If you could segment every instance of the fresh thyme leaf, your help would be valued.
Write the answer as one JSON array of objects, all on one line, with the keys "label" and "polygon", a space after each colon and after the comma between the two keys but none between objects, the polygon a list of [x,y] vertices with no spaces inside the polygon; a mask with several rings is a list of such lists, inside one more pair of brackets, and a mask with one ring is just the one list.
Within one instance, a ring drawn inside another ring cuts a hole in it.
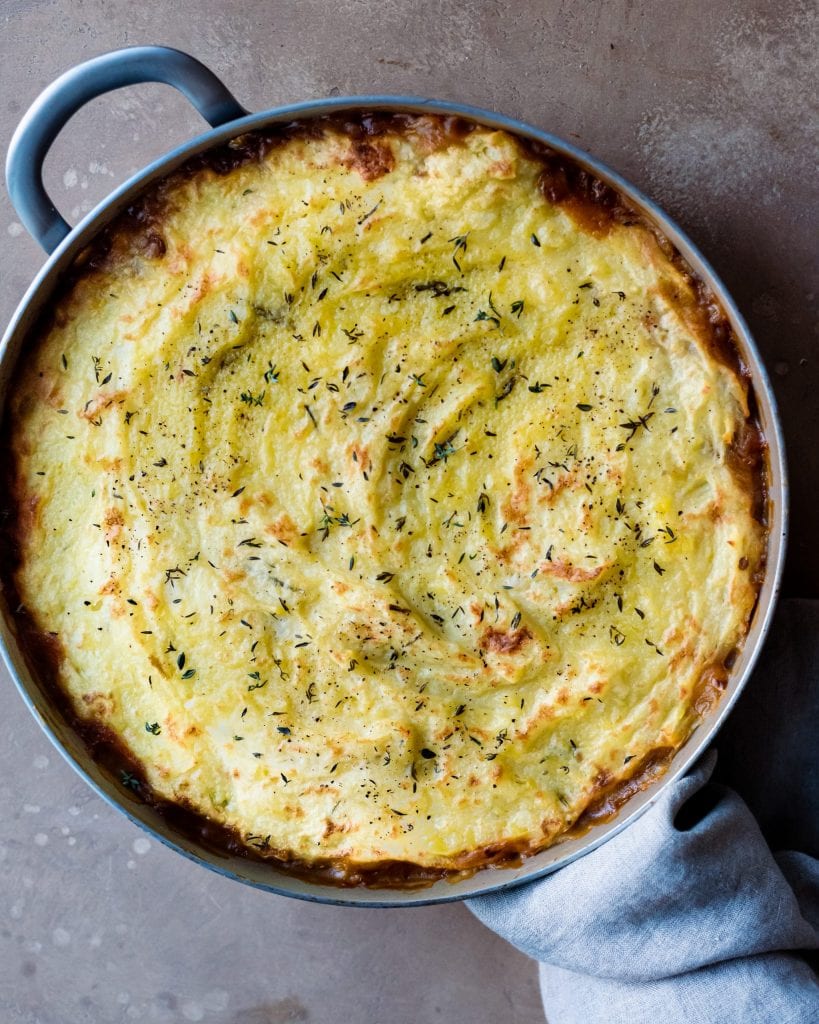
[{"label": "fresh thyme leaf", "polygon": [[517,378],[515,376],[511,376],[505,383],[499,393],[495,397],[495,405],[506,398],[512,391],[516,383]]},{"label": "fresh thyme leaf", "polygon": [[359,226],[364,224],[377,210],[381,204],[381,200],[379,200],[372,209],[371,209],[361,217],[358,219],[357,223]]},{"label": "fresh thyme leaf", "polygon": [[630,432],[625,441],[630,441],[635,435],[640,428],[650,430],[648,422],[653,416],[654,412],[649,412],[642,416],[638,416],[636,420],[632,419],[618,425],[624,429],[628,429]]},{"label": "fresh thyme leaf", "polygon": [[489,314],[485,311],[480,309],[475,317],[475,322],[482,321],[487,321],[493,323],[496,327],[500,327],[500,320],[495,316]]},{"label": "fresh thyme leaf", "polygon": [[436,443],[434,447],[434,458],[430,464],[440,461],[446,462],[450,456],[454,455],[459,450],[451,444],[451,438],[450,440],[442,443]]},{"label": "fresh thyme leaf", "polygon": [[610,629],[610,636],[611,642],[620,647],[625,641],[626,637],[618,628],[611,624]]},{"label": "fresh thyme leaf", "polygon": [[460,273],[461,271],[461,266],[457,258],[460,253],[465,253],[467,250],[467,242],[469,231],[465,234],[455,236],[447,241],[454,243],[454,249],[452,257],[453,263]]}]

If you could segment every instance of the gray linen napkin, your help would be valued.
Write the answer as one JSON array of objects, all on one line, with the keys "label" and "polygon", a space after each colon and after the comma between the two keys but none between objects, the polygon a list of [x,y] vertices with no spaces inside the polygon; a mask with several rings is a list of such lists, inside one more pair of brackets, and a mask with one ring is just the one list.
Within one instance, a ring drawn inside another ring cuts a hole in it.
[{"label": "gray linen napkin", "polygon": [[[723,752],[718,772],[744,791],[760,822],[737,792],[714,780],[715,752],[708,752],[690,774],[674,783],[653,808],[602,847],[546,878],[504,893],[473,899],[467,905],[485,924],[540,963],[541,985],[548,1024],[721,1024],[763,1022],[819,1024],[819,982],[810,965],[810,952],[819,949],[819,775],[819,602],[783,601],[763,658],[717,744]],[[783,834],[794,849],[773,855]]]}]

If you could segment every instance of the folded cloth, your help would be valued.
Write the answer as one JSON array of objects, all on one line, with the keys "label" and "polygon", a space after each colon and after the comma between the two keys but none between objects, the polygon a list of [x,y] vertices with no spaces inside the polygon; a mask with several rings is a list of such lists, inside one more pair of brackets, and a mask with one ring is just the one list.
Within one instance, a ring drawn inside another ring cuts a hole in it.
[{"label": "folded cloth", "polygon": [[[545,878],[509,891],[472,899],[467,905],[485,924],[540,963],[541,985],[548,1024],[657,1024],[722,1024],[767,1022],[809,1024],[819,1023],[819,982],[810,965],[810,952],[819,949],[819,861],[802,852],[773,854],[748,806],[734,791],[711,780],[717,756],[710,751],[688,775],[672,784],[648,812],[598,849]],[[816,655],[797,662],[813,674],[813,695],[819,694],[819,601],[808,616],[817,628],[800,638]],[[813,739],[813,778],[793,781],[790,793],[782,791],[781,800],[797,799],[800,783],[816,788],[819,778],[819,746]],[[794,602],[801,607],[780,613],[779,631],[790,640],[793,616],[804,627],[805,602]],[[776,752],[758,747],[759,772]]]}]

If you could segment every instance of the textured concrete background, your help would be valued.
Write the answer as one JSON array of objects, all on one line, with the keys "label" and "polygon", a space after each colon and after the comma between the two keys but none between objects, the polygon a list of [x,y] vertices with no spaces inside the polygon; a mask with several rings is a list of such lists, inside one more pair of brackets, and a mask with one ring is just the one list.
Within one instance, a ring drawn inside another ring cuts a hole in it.
[{"label": "textured concrete background", "polygon": [[[110,0],[0,0],[0,144],[4,147],[21,115],[40,90],[70,65],[114,47],[154,42],[187,49],[215,70],[250,110],[337,93],[389,92],[422,94],[486,105],[554,131],[607,161],[664,205],[709,255],[751,323],[780,401],[791,458],[794,515],[787,592],[819,596],[819,546],[814,542],[819,475],[819,345],[816,330],[816,6],[799,0],[656,0],[469,2],[438,0],[227,0],[114,2]],[[0,1016],[4,1024],[106,1024],[121,1021],[202,1021],[215,1024],[467,1022],[541,1022],[534,967],[484,930],[460,906],[403,911],[359,911],[314,907],[264,895],[210,875],[149,840],[87,790],[42,737],[4,674],[0,680]],[[203,127],[185,102],[165,86],[143,86],[96,100],[75,117],[48,157],[45,179],[61,211],[75,220],[128,174]],[[2,193],[0,204],[0,319],[4,324],[43,259]]]}]

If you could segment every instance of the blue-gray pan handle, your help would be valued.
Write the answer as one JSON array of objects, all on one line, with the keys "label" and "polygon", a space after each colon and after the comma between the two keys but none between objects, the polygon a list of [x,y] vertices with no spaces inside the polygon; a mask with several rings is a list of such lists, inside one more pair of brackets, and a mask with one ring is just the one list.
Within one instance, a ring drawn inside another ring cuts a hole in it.
[{"label": "blue-gray pan handle", "polygon": [[87,102],[109,91],[137,83],[158,82],[173,86],[183,94],[214,128],[248,113],[214,74],[196,59],[178,50],[157,46],[144,46],[117,50],[92,59],[66,72],[41,93],[23,117],[11,141],[6,162],[7,185],[11,200],[23,224],[46,251],[51,253],[72,229],[56,209],[44,187],[42,175],[43,162],[53,142],[69,118]]}]

